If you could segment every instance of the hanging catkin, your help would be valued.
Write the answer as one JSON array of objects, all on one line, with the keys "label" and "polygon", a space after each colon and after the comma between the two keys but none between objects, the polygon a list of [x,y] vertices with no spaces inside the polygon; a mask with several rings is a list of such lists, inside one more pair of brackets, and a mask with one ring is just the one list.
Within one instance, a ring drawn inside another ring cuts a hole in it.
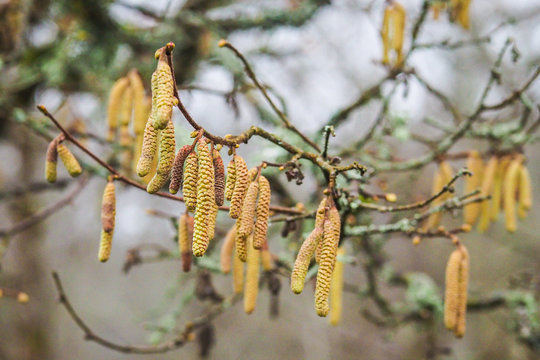
[{"label": "hanging catkin", "polygon": [[220,261],[221,269],[222,273],[227,274],[231,271],[231,263],[236,236],[236,226],[232,226],[227,233],[221,247],[220,256]]},{"label": "hanging catkin", "polygon": [[[134,153],[133,172],[137,174],[137,167],[142,151],[144,136],[144,134],[148,118],[150,117],[151,111],[151,100],[147,97],[143,97],[143,103],[144,111],[142,123],[142,128],[140,131],[136,130],[135,141]],[[134,114],[135,118],[136,117],[141,115]],[[134,120],[137,121],[142,121],[140,120]]]},{"label": "hanging catkin", "polygon": [[63,143],[58,143],[57,148],[57,152],[64,165],[70,176],[75,177],[79,176],[82,172],[82,169],[79,163],[75,157],[67,147]]},{"label": "hanging catkin", "polygon": [[454,332],[457,337],[463,337],[465,333],[465,321],[467,301],[468,271],[469,273],[469,256],[467,250],[462,244],[457,249],[453,251],[449,259],[446,270],[446,282],[444,312],[444,321],[446,328]]},{"label": "hanging catkin", "polygon": [[185,168],[183,176],[183,195],[187,210],[191,212],[195,211],[197,203],[197,190],[198,168],[197,155],[193,150],[188,156],[185,162]]},{"label": "hanging catkin", "polygon": [[506,156],[500,158],[498,164],[496,174],[494,179],[492,195],[492,199],[490,203],[490,219],[495,222],[498,218],[501,209],[502,199],[502,194],[503,182],[506,170],[510,162],[510,157]]},{"label": "hanging catkin", "polygon": [[[496,156],[492,156],[488,162],[485,168],[482,182],[481,187],[481,196],[486,196],[491,194],[493,190],[494,185],[494,181],[498,165],[498,159]],[[478,227],[478,231],[482,233],[487,230],[490,220],[490,203],[487,199],[481,203],[480,217]]]},{"label": "hanging catkin", "polygon": [[114,83],[109,96],[108,109],[108,113],[107,122],[108,126],[107,141],[113,141],[115,136],[118,125],[119,119],[119,115],[123,100],[123,94],[126,89],[129,85],[129,80],[123,76]]},{"label": "hanging catkin", "polygon": [[[324,197],[321,201],[318,207],[315,220],[315,228],[320,227],[318,228],[323,229],[326,216],[328,202],[327,197]],[[322,251],[322,245],[323,247],[322,241],[319,241],[317,246],[316,249],[315,258],[317,263],[319,263],[320,255]]]},{"label": "hanging catkin", "polygon": [[[472,192],[476,190],[481,186],[484,167],[482,158],[478,151],[472,149],[469,153],[467,161],[467,168],[471,171],[473,175],[466,178],[465,183],[465,193],[467,194]],[[474,225],[478,217],[480,210],[480,203],[471,203],[464,207],[464,222],[470,225]]]},{"label": "hanging catkin", "polygon": [[156,129],[163,129],[166,127],[172,116],[172,110],[175,100],[173,92],[174,88],[172,74],[171,70],[168,64],[166,54],[163,48],[155,53],[159,55],[159,60],[155,71],[152,76],[152,111],[154,123],[153,124]]},{"label": "hanging catkin", "polygon": [[106,185],[104,190],[102,199],[101,216],[102,228],[100,244],[98,256],[100,262],[105,262],[109,259],[111,250],[112,240],[115,224],[116,205],[115,192],[115,186],[111,177]]},{"label": "hanging catkin", "polygon": [[235,183],[235,168],[234,157],[229,163],[227,167],[226,185],[225,190],[225,197],[227,201],[231,201]]},{"label": "hanging catkin", "polygon": [[45,176],[46,180],[50,183],[54,183],[57,178],[57,161],[58,155],[57,150],[58,138],[54,138],[48,145],[46,156],[45,171]]},{"label": "hanging catkin", "polygon": [[340,238],[340,230],[341,226],[340,221],[340,216],[338,211],[334,206],[329,209],[328,216],[324,223],[323,238],[323,247],[320,255],[319,268],[317,275],[315,294],[315,307],[316,311],[319,316],[326,316],[329,310],[328,299],[330,288],[330,284],[336,258],[336,254]]},{"label": "hanging catkin", "polygon": [[259,197],[258,202],[256,208],[256,218],[254,234],[254,247],[257,249],[263,249],[267,239],[268,220],[269,214],[269,209],[271,194],[271,190],[269,181],[263,176],[260,176],[258,181],[259,183]]},{"label": "hanging catkin", "polygon": [[291,275],[291,289],[295,294],[299,294],[303,291],[305,278],[306,277],[310,262],[317,246],[322,241],[323,231],[323,226],[319,227],[316,227],[303,242],[296,258],[295,263]]},{"label": "hanging catkin", "polygon": [[503,187],[505,222],[506,229],[510,232],[515,232],[517,227],[516,216],[516,194],[519,184],[519,176],[522,158],[518,155],[509,165],[504,178]]},{"label": "hanging catkin", "polygon": [[383,64],[391,64],[390,51],[395,51],[395,60],[391,62],[394,65],[399,65],[403,60],[403,45],[405,22],[406,13],[404,7],[396,2],[391,2],[386,8],[384,12],[382,32],[381,30],[383,46],[383,58],[382,60]]},{"label": "hanging catkin", "polygon": [[338,325],[341,319],[342,311],[342,299],[344,280],[343,281],[344,273],[344,268],[345,264],[342,258],[345,254],[345,249],[342,247],[340,247],[337,252],[337,258],[331,281],[329,300],[330,298],[330,312],[329,323],[334,326]]},{"label": "hanging catkin", "polygon": [[240,294],[243,292],[244,282],[244,262],[241,261],[238,256],[234,255],[233,256],[233,270],[232,274],[233,280],[233,287],[234,291],[236,294]]},{"label": "hanging catkin", "polygon": [[181,216],[178,222],[178,242],[179,250],[181,257],[182,264],[182,268],[184,272],[189,272],[191,268],[191,259],[192,261],[191,252],[191,241],[189,228],[190,222],[190,218],[192,222],[193,220],[189,214],[185,213],[181,215]]},{"label": "hanging catkin", "polygon": [[148,116],[146,107],[145,98],[145,92],[144,85],[139,73],[135,68],[129,72],[128,76],[131,88],[133,92],[133,126],[134,132],[137,136],[143,134]]},{"label": "hanging catkin", "polygon": [[166,183],[170,175],[175,156],[175,141],[174,126],[172,121],[169,121],[167,127],[160,132],[159,159],[156,173],[146,188],[148,193],[155,193],[160,190],[162,186]]},{"label": "hanging catkin", "polygon": [[129,132],[129,126],[131,119],[133,103],[133,91],[129,85],[124,91],[120,108],[119,116],[120,134],[120,138],[119,143],[123,146],[127,146],[131,145],[132,138]]},{"label": "hanging catkin", "polygon": [[213,161],[205,139],[202,138],[198,140],[198,162],[197,199],[196,212],[194,226],[193,249],[193,254],[198,257],[202,256],[205,253],[209,243],[209,230],[207,222],[212,210],[212,202],[214,202],[214,178]]},{"label": "hanging catkin", "polygon": [[241,218],[237,220],[235,225],[236,229],[236,235],[235,242],[236,256],[241,262],[245,262],[247,258],[246,236],[239,236],[238,231],[238,230],[240,226]]},{"label": "hanging catkin", "polygon": [[141,154],[137,166],[137,174],[141,177],[147,176],[151,169],[153,160],[155,159],[157,149],[158,131],[154,128],[152,116],[150,116],[147,121],[146,126],[144,132]]},{"label": "hanging catkin", "polygon": [[256,181],[252,181],[249,185],[246,195],[243,202],[241,215],[239,219],[240,219],[240,226],[238,230],[238,235],[241,236],[246,237],[252,234],[254,225],[256,204],[257,204],[257,199],[259,188],[259,183]]},{"label": "hanging catkin", "polygon": [[519,175],[519,187],[518,210],[518,214],[521,219],[525,218],[528,210],[532,207],[532,195],[530,175],[528,170],[525,165],[521,165]]},{"label": "hanging catkin", "polygon": [[192,150],[192,145],[184,145],[178,152],[174,160],[174,161],[171,173],[171,180],[169,186],[169,192],[175,195],[182,186],[183,180],[184,165],[187,157]]},{"label": "hanging catkin", "polygon": [[232,195],[229,213],[232,219],[237,219],[240,215],[245,195],[249,184],[248,175],[248,169],[246,164],[243,158],[238,155],[234,155],[235,171],[235,178],[234,189]]},{"label": "hanging catkin", "polygon": [[217,216],[219,212],[219,208],[217,204],[216,205],[215,200],[213,200],[211,204],[211,210],[208,216],[208,232],[209,240],[213,240],[215,236],[215,229],[217,220]]},{"label": "hanging catkin", "polygon": [[213,163],[215,175],[215,201],[218,206],[222,206],[224,202],[225,180],[224,164],[220,154],[218,150],[214,149],[213,152]]},{"label": "hanging catkin", "polygon": [[259,276],[260,251],[253,248],[253,237],[249,236],[247,240],[247,252],[246,271],[246,275],[244,295],[244,310],[247,314],[251,314],[255,308],[258,294]]}]

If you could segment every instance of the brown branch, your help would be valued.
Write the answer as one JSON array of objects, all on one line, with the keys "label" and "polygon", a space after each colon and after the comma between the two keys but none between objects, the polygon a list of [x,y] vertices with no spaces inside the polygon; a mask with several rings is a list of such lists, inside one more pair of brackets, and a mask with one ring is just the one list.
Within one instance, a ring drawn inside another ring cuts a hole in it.
[{"label": "brown branch", "polygon": [[78,181],[77,186],[70,192],[65,196],[58,201],[38,211],[29,217],[16,224],[11,227],[3,229],[0,229],[0,237],[7,237],[12,236],[27,229],[32,226],[42,221],[51,215],[55,213],[67,205],[77,196],[87,183],[88,178],[84,176]]},{"label": "brown branch", "polygon": [[4,191],[0,192],[0,200],[4,200],[21,196],[31,193],[34,194],[43,191],[58,189],[63,189],[68,185],[74,180],[71,178],[66,178],[62,179],[58,179],[54,184],[44,181],[42,182],[37,182],[31,183],[25,186],[17,187]]},{"label": "brown branch", "polygon": [[206,314],[186,323],[182,332],[171,339],[160,344],[148,346],[142,345],[121,345],[108,340],[94,333],[82,318],[78,314],[73,307],[66,294],[59,276],[54,270],[52,275],[59,297],[60,304],[64,306],[71,318],[84,333],[85,340],[92,341],[112,350],[124,353],[141,354],[148,354],[163,353],[177,349],[184,345],[188,342],[191,333],[215,318],[237,301],[237,297],[232,297],[212,306]]}]

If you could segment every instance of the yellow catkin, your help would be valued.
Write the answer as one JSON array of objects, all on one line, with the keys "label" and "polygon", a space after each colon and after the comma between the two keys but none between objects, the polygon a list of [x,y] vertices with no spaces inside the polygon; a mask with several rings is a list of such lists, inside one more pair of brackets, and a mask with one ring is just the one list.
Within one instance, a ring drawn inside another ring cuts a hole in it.
[{"label": "yellow catkin", "polygon": [[129,80],[133,93],[133,130],[136,135],[141,135],[143,134],[148,116],[147,111],[147,105],[145,99],[145,91],[143,82],[138,71],[134,69],[129,72],[128,76]]},{"label": "yellow catkin", "polygon": [[173,82],[172,73],[167,61],[165,51],[161,51],[156,69],[152,76],[152,111],[154,122],[153,126],[157,129],[164,129],[172,117],[172,111],[174,103],[174,96],[173,91],[174,87]]},{"label": "yellow catkin", "polygon": [[225,190],[225,198],[227,201],[231,201],[234,188],[235,180],[236,176],[235,175],[235,168],[234,159],[229,162],[227,169],[226,183]]},{"label": "yellow catkin", "polygon": [[260,254],[259,250],[254,249],[253,244],[253,237],[249,236],[247,240],[247,251],[246,272],[246,276],[244,294],[244,310],[247,314],[251,314],[255,308],[258,294],[259,284],[259,274]]},{"label": "yellow catkin", "polygon": [[100,262],[105,262],[109,259],[111,250],[112,240],[115,225],[116,205],[115,186],[113,181],[109,180],[105,187],[102,199],[101,214],[102,230],[99,250],[98,257]]},{"label": "yellow catkin", "polygon": [[219,212],[219,208],[217,204],[216,204],[214,200],[211,204],[211,210],[208,216],[208,232],[209,240],[210,240],[214,239],[215,235],[215,229],[217,221],[217,217]]},{"label": "yellow catkin", "polygon": [[451,19],[461,25],[465,29],[469,29],[470,27],[469,14],[470,0],[451,0]]},{"label": "yellow catkin", "polygon": [[383,55],[382,64],[390,64],[389,58],[390,46],[390,25],[391,21],[390,20],[392,16],[392,10],[390,7],[386,7],[384,11],[383,20],[383,24],[381,33],[383,46]]},{"label": "yellow catkin", "polygon": [[522,165],[520,168],[519,179],[519,186],[518,209],[518,216],[522,219],[526,217],[528,211],[532,206],[532,192],[530,175],[528,170],[526,166]]},{"label": "yellow catkin", "polygon": [[213,163],[215,175],[215,201],[218,206],[222,206],[224,203],[225,179],[224,165],[220,154],[218,150],[214,148],[213,153]]},{"label": "yellow catkin", "polygon": [[[498,159],[496,156],[492,156],[488,162],[485,168],[481,186],[481,196],[486,196],[491,194],[493,190],[496,173],[498,165]],[[490,219],[490,202],[487,200],[481,203],[480,217],[478,225],[478,231],[482,233],[486,231],[489,225]]]},{"label": "yellow catkin", "polygon": [[305,278],[309,267],[310,262],[317,246],[321,242],[323,234],[323,228],[322,227],[316,227],[303,242],[296,258],[295,263],[291,275],[291,289],[295,294],[299,294],[303,291]]},{"label": "yellow catkin", "polygon": [[57,178],[57,160],[58,156],[57,149],[58,139],[56,138],[50,142],[48,146],[46,155],[45,172],[45,176],[46,180],[50,183],[54,183]]},{"label": "yellow catkin", "polygon": [[197,190],[197,201],[194,228],[193,247],[193,254],[198,257],[202,256],[206,251],[209,244],[209,237],[208,218],[211,213],[214,200],[214,179],[213,160],[205,139],[201,138],[198,142],[198,167]]},{"label": "yellow catkin", "polygon": [[[440,170],[442,178],[443,178],[444,185],[447,185],[452,179],[454,175],[454,172],[450,164],[446,161],[441,161],[439,165]],[[444,196],[445,200],[451,197],[451,194],[447,193]]]},{"label": "yellow catkin", "polygon": [[181,258],[182,264],[182,268],[184,272],[189,272],[191,268],[191,241],[189,228],[190,222],[190,218],[189,214],[185,213],[181,215],[181,216],[178,222],[178,241],[179,251]]},{"label": "yellow catkin", "polygon": [[319,316],[327,316],[329,309],[328,299],[330,288],[331,279],[335,263],[337,250],[340,238],[340,216],[338,210],[334,207],[329,209],[328,217],[324,223],[323,237],[322,241],[323,245],[322,251],[320,255],[319,268],[317,275],[315,294],[315,307],[316,311]]},{"label": "yellow catkin", "polygon": [[197,203],[197,190],[198,168],[197,156],[195,152],[191,152],[188,156],[185,162],[185,167],[183,175],[183,186],[182,190],[187,210],[192,212],[195,211]]},{"label": "yellow catkin", "polygon": [[254,240],[253,244],[256,249],[263,249],[266,243],[267,239],[268,220],[269,214],[269,210],[271,194],[271,190],[269,181],[264,176],[260,176],[258,181],[259,183],[259,197],[256,208],[256,218],[254,234]]},{"label": "yellow catkin", "polygon": [[[326,217],[326,214],[328,202],[327,198],[326,197],[321,200],[321,201],[318,207],[316,215],[315,224],[315,228],[320,227],[322,230],[324,226],[324,221]],[[317,246],[315,256],[317,264],[318,262],[319,264],[320,255],[322,251],[322,241],[320,241]]]},{"label": "yellow catkin", "polygon": [[[453,175],[453,171],[450,165],[446,161],[442,161],[439,165],[437,172],[435,173],[432,190],[432,195],[439,193],[443,188],[443,187],[449,183]],[[425,230],[434,228],[438,226],[440,222],[442,215],[441,211],[436,213],[431,214],[427,220],[423,229]],[[440,196],[432,202],[434,208],[444,201],[448,199],[450,195],[446,193]]]},{"label": "yellow catkin", "polygon": [[29,299],[29,295],[23,292],[19,292],[17,295],[17,302],[24,304],[24,303],[28,303]]},{"label": "yellow catkin", "polygon": [[504,209],[505,217],[505,225],[508,232],[515,232],[517,227],[516,214],[516,195],[519,185],[519,179],[521,163],[521,159],[518,157],[512,161],[508,167],[508,168],[504,177],[503,188]]},{"label": "yellow catkin", "polygon": [[338,325],[341,319],[342,313],[342,300],[344,280],[344,270],[345,264],[343,260],[343,256],[345,255],[345,249],[342,247],[340,247],[337,252],[337,259],[334,270],[332,276],[329,299],[330,299],[330,312],[329,323],[334,326]]},{"label": "yellow catkin", "polygon": [[493,184],[492,199],[490,203],[490,218],[492,221],[496,221],[501,210],[502,198],[502,190],[504,177],[508,166],[510,162],[510,158],[506,156],[499,159],[498,165]]},{"label": "yellow catkin", "polygon": [[141,153],[136,169],[137,173],[140,177],[144,177],[150,173],[153,161],[156,156],[158,140],[158,131],[154,128],[153,124],[152,115],[148,119],[145,127]]},{"label": "yellow catkin", "polygon": [[120,108],[119,117],[120,133],[120,137],[119,142],[121,146],[127,146],[131,145],[132,140],[131,136],[129,132],[129,125],[131,120],[133,100],[133,91],[129,85],[124,91],[122,98],[122,102]]},{"label": "yellow catkin", "polygon": [[240,226],[238,230],[238,235],[241,236],[246,237],[252,234],[254,226],[255,216],[255,211],[257,202],[257,198],[259,189],[259,183],[256,181],[252,181],[249,186],[245,197],[243,203],[242,208],[242,212],[240,218]]},{"label": "yellow catkin", "polygon": [[[135,133],[134,160],[133,165],[133,172],[137,174],[137,167],[142,151],[144,136],[145,129],[146,127],[147,121],[151,114],[151,100],[147,97],[143,97],[144,109],[144,117],[141,131],[136,130]],[[135,112],[134,117],[135,118],[138,116]],[[141,121],[136,119],[133,121]],[[134,112],[139,110],[134,110]]]},{"label": "yellow catkin", "polygon": [[231,271],[231,263],[236,236],[236,226],[232,226],[227,233],[221,247],[220,254],[220,264],[222,273],[227,274]]},{"label": "yellow catkin", "polygon": [[169,178],[174,161],[176,148],[175,147],[175,139],[174,126],[172,121],[169,121],[167,127],[160,132],[159,147],[159,158],[156,173],[150,182],[147,187],[147,192],[154,193],[160,190]]},{"label": "yellow catkin", "polygon": [[444,310],[444,321],[446,328],[454,332],[457,337],[463,337],[465,333],[465,323],[467,300],[467,292],[469,269],[469,257],[467,249],[463,245],[459,245],[458,249],[453,251],[449,259],[446,270],[446,284]]},{"label": "yellow catkin", "polygon": [[235,225],[237,230],[236,235],[235,241],[236,257],[241,260],[239,261],[245,262],[247,258],[247,251],[246,240],[247,240],[245,236],[241,236],[237,233],[240,227],[241,218],[237,220]]},{"label": "yellow catkin", "polygon": [[[470,193],[476,190],[480,187],[482,183],[482,178],[484,169],[482,158],[478,151],[473,150],[469,152],[469,154],[467,161],[467,168],[471,171],[473,175],[466,178],[465,183],[465,194]],[[464,215],[464,222],[470,225],[474,225],[478,217],[480,210],[481,203],[473,203],[466,206],[463,211]]]},{"label": "yellow catkin", "polygon": [[[403,44],[406,14],[405,10],[402,5],[396,2],[392,2],[385,8],[383,20],[383,25],[381,33],[383,45],[383,58],[382,60],[383,64],[390,64],[391,62],[395,65],[401,64],[403,60]],[[395,61],[391,61],[390,55],[391,50],[395,52]]]},{"label": "yellow catkin", "polygon": [[57,152],[64,165],[70,176],[75,177],[79,176],[82,172],[82,169],[79,163],[75,157],[67,147],[64,144],[60,143],[57,146]]},{"label": "yellow catkin", "polygon": [[274,262],[272,256],[272,255],[269,250],[268,244],[265,242],[263,247],[261,250],[261,260],[262,266],[265,271],[272,271],[274,267]]},{"label": "yellow catkin", "polygon": [[240,294],[243,292],[244,282],[244,262],[241,261],[238,256],[234,255],[232,260],[233,262],[233,270],[232,274],[233,280],[233,289],[236,294]]},{"label": "yellow catkin", "polygon": [[431,5],[431,9],[433,14],[433,18],[434,20],[438,20],[439,18],[440,12],[446,9],[447,4],[444,2],[436,2]]},{"label": "yellow catkin", "polygon": [[114,83],[109,96],[108,109],[108,113],[107,122],[108,126],[107,141],[113,141],[115,136],[116,130],[119,124],[119,113],[120,113],[123,100],[123,96],[124,92],[129,85],[129,81],[128,78],[122,77]]},{"label": "yellow catkin", "polygon": [[248,172],[247,164],[241,156],[235,154],[234,158],[235,166],[235,179],[234,188],[231,200],[229,213],[231,218],[236,219],[240,216],[244,199],[247,189],[249,185]]}]

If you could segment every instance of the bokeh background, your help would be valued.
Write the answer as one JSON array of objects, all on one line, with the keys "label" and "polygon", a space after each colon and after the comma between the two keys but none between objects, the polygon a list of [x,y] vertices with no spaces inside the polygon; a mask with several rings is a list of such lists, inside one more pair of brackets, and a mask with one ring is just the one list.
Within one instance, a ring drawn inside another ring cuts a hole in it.
[{"label": "bokeh background", "polygon": [[[34,109],[36,104],[45,104],[65,125],[80,118],[92,134],[105,135],[106,101],[112,83],[132,68],[140,69],[147,88],[154,65],[153,51],[167,42],[174,41],[178,85],[214,89],[218,92],[181,90],[183,101],[197,122],[217,135],[236,134],[255,123],[287,136],[264,119],[269,109],[254,90],[234,97],[234,103],[223,94],[249,83],[238,60],[227,50],[216,47],[219,38],[226,38],[245,54],[261,80],[279,94],[293,123],[312,138],[337,110],[349,104],[361,92],[384,77],[387,70],[380,65],[382,47],[379,34],[385,1],[342,0],[234,1],[222,0],[86,1],[0,0],[0,229],[5,230],[65,195],[77,185],[74,180],[46,191],[16,192],[42,181],[46,142],[25,124],[43,119]],[[84,340],[83,334],[59,304],[50,271],[57,271],[76,310],[97,334],[117,343],[146,344],[166,339],[169,331],[204,312],[207,304],[190,298],[194,285],[193,276],[181,274],[179,259],[169,259],[134,267],[127,275],[121,271],[128,249],[141,244],[157,244],[174,252],[175,228],[169,219],[147,215],[148,208],[171,214],[182,214],[183,204],[153,197],[137,189],[118,186],[117,219],[112,258],[105,265],[96,261],[100,224],[100,201],[105,179],[93,176],[78,197],[46,220],[15,235],[2,237],[0,286],[28,292],[31,301],[25,305],[0,297],[0,359],[170,359],[199,357],[196,342],[169,353],[156,355],[125,355]],[[342,324],[334,328],[314,313],[311,286],[299,297],[289,292],[287,278],[282,278],[278,318],[269,316],[271,298],[267,289],[262,289],[255,313],[247,316],[239,303],[214,320],[215,344],[208,357],[214,359],[418,359],[428,357],[446,359],[535,359],[538,355],[510,329],[510,314],[504,309],[469,314],[466,338],[457,341],[438,321],[431,332],[412,322],[391,329],[378,327],[362,317],[362,310],[374,306],[360,294],[367,281],[361,265],[365,258],[350,248],[354,261],[346,266],[346,282],[352,288],[345,294]],[[516,63],[505,57],[501,69],[504,84],[494,88],[487,101],[499,99],[523,81],[540,59],[540,1],[523,0],[471,1],[471,29],[467,31],[449,22],[445,14],[437,22],[429,18],[420,36],[422,42],[473,40],[489,35],[490,39],[456,49],[418,49],[409,64],[445,94],[467,115],[474,109],[502,44],[511,37],[520,56]],[[538,296],[539,255],[538,191],[534,191],[535,205],[514,235],[506,232],[501,220],[482,235],[472,232],[463,236],[471,255],[471,297],[511,288],[522,288]],[[441,132],[421,122],[428,116],[451,123],[449,113],[418,84],[413,82],[399,88],[391,103],[391,113],[405,121],[405,137],[379,146],[403,159],[424,153],[427,148],[410,140],[410,133],[417,132],[428,138]],[[452,248],[448,240],[431,238],[415,248],[406,236],[392,235],[384,248],[389,267],[400,272],[423,272],[433,280],[442,296],[445,263]],[[413,172],[380,175],[402,204],[429,196],[434,164]],[[331,152],[338,152],[364,133],[379,111],[379,102],[373,102],[354,112],[331,141]],[[283,176],[277,178],[291,197],[272,201],[290,206],[300,201],[312,210],[320,198],[315,177],[308,171],[303,185],[288,184]],[[283,156],[283,152],[257,138],[238,150],[251,165]],[[280,237],[281,223],[270,226],[270,246],[273,253],[293,261],[289,243]],[[539,189],[539,147],[535,143],[524,148],[535,189]],[[187,143],[191,129],[178,112],[174,114],[178,143]],[[407,12],[407,32],[421,9],[421,1],[402,0]],[[216,290],[225,295],[232,292],[230,276],[213,275]],[[488,149],[488,143],[464,139],[451,150]],[[108,147],[90,140],[90,147],[103,157],[110,153]],[[540,101],[540,85],[536,84],[527,93],[532,103]],[[502,119],[520,115],[515,107],[493,115]],[[382,289],[391,300],[400,301],[404,295],[402,291]],[[225,231],[233,223],[222,213],[218,227]],[[73,151],[87,166],[95,165],[78,150]],[[428,344],[437,343],[438,354],[427,354]],[[461,219],[446,215],[445,222],[459,225]],[[392,218],[388,216],[375,216],[373,222],[384,223]],[[465,165],[463,161],[454,161],[455,168]],[[69,179],[62,168],[60,178]]]}]

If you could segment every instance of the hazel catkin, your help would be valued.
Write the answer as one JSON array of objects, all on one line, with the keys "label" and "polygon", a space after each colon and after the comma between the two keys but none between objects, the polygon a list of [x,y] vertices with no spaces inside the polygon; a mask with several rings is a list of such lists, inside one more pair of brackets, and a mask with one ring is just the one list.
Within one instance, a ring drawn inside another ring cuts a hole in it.
[{"label": "hazel catkin", "polygon": [[236,179],[235,172],[236,174],[235,167],[234,158],[228,163],[227,168],[226,184],[225,191],[225,199],[229,201],[231,201],[235,183],[235,177]]},{"label": "hazel catkin", "polygon": [[318,315],[323,317],[327,315],[329,310],[328,299],[330,288],[331,278],[334,268],[336,258],[336,254],[340,238],[341,225],[339,213],[335,206],[329,209],[328,218],[324,221],[323,238],[323,244],[322,251],[320,255],[319,268],[317,275],[315,294],[315,308]]},{"label": "hazel catkin", "polygon": [[153,124],[156,129],[160,130],[165,128],[172,117],[172,110],[174,103],[174,88],[172,74],[170,67],[167,61],[166,55],[164,50],[158,50],[160,53],[157,67],[152,76],[152,111],[154,123]]},{"label": "hazel catkin", "polygon": [[109,97],[107,122],[108,126],[107,141],[113,141],[114,139],[119,120],[119,113],[120,113],[123,101],[123,96],[124,92],[129,85],[129,81],[128,78],[122,77],[115,82],[112,87]]},{"label": "hazel catkin", "polygon": [[515,232],[517,227],[516,216],[516,191],[518,190],[519,182],[519,173],[522,159],[518,156],[516,159],[512,160],[508,168],[504,177],[503,188],[504,206],[505,220],[505,224],[507,231],[511,232]]},{"label": "hazel catkin", "polygon": [[152,163],[156,155],[157,148],[158,132],[153,125],[153,120],[152,115],[148,118],[144,132],[141,154],[137,166],[137,174],[141,177],[148,175],[152,167]]},{"label": "hazel catkin", "polygon": [[208,219],[211,213],[214,200],[214,176],[213,163],[211,155],[205,139],[203,138],[198,140],[197,150],[198,148],[198,167],[197,190],[197,201],[194,225],[193,250],[193,254],[198,257],[202,256],[205,253],[209,243],[209,229],[207,225]]},{"label": "hazel catkin", "polygon": [[330,314],[329,323],[334,326],[338,325],[341,319],[342,311],[342,302],[344,279],[343,281],[344,273],[344,268],[345,264],[342,258],[345,254],[345,249],[342,247],[340,247],[337,252],[337,258],[331,281],[329,300],[330,298]]},{"label": "hazel catkin", "polygon": [[[494,185],[494,181],[498,165],[498,159],[496,156],[492,156],[489,160],[484,170],[484,173],[481,185],[481,196],[486,196],[491,194],[493,190]],[[480,217],[478,225],[478,231],[482,233],[487,230],[490,220],[490,202],[486,200],[481,203],[480,210]]]},{"label": "hazel catkin", "polygon": [[116,207],[115,188],[114,181],[110,178],[105,187],[103,194],[102,201],[101,214],[102,230],[99,251],[98,257],[100,262],[105,262],[109,259],[111,250],[112,240],[115,224]]},{"label": "hazel catkin", "polygon": [[220,256],[220,264],[222,273],[227,274],[231,271],[231,263],[236,236],[236,226],[232,226],[227,233],[221,247]]},{"label": "hazel catkin", "polygon": [[213,162],[215,177],[215,201],[218,206],[222,206],[224,202],[225,180],[224,166],[223,161],[218,150],[214,149],[212,154],[213,158]]},{"label": "hazel catkin", "polygon": [[240,294],[243,292],[244,284],[244,262],[240,260],[238,256],[234,255],[233,256],[233,270],[232,274],[233,280],[233,287],[234,291],[236,294]]},{"label": "hazel catkin", "polygon": [[532,206],[532,198],[531,181],[529,172],[526,166],[522,164],[520,167],[519,176],[519,183],[518,212],[518,216],[522,219],[526,217],[527,212]]},{"label": "hazel catkin", "polygon": [[79,163],[75,157],[67,147],[63,143],[58,143],[57,148],[57,152],[64,165],[70,176],[75,177],[79,176],[82,172],[82,169]]},{"label": "hazel catkin", "polygon": [[259,197],[256,208],[256,218],[254,234],[254,240],[253,244],[256,249],[263,249],[264,245],[267,240],[267,236],[268,222],[271,193],[270,183],[264,176],[260,176],[258,181],[259,183]]},{"label": "hazel catkin", "polygon": [[119,143],[123,146],[129,146],[131,143],[131,136],[129,132],[129,125],[131,120],[133,100],[133,91],[129,85],[124,91],[122,98],[119,114],[119,119],[118,119],[120,127],[120,138]]},{"label": "hazel catkin", "polygon": [[193,221],[193,220],[189,214],[185,213],[181,215],[181,216],[178,222],[178,243],[182,264],[182,268],[184,272],[189,272],[191,268],[191,259],[192,261],[191,252],[191,239],[189,235],[190,231],[190,220]]},{"label": "hazel catkin", "polygon": [[247,164],[243,158],[238,155],[234,155],[235,171],[235,181],[231,201],[229,212],[231,218],[236,219],[239,217],[241,212],[245,194],[249,185],[248,172]]},{"label": "hazel catkin", "polygon": [[295,294],[299,294],[303,291],[305,278],[306,277],[310,262],[317,246],[321,242],[323,234],[323,227],[316,227],[303,242],[296,258],[291,275],[291,289]]},{"label": "hazel catkin", "polygon": [[247,254],[246,237],[244,236],[240,236],[238,232],[240,226],[241,218],[238,218],[235,225],[236,227],[236,236],[235,241],[236,257],[241,260],[239,261],[245,262],[247,258]]},{"label": "hazel catkin", "polygon": [[[315,223],[315,228],[319,227],[323,229],[326,216],[328,202],[327,197],[324,197],[319,204],[316,214]],[[315,256],[316,262],[319,263],[320,253],[321,255],[322,249],[322,241],[320,241],[317,246]]]},{"label": "hazel catkin", "polygon": [[243,203],[242,208],[242,212],[240,218],[240,226],[238,230],[238,235],[241,236],[246,237],[252,234],[254,225],[255,215],[255,210],[257,202],[257,198],[259,189],[259,183],[256,181],[252,181],[249,186],[245,197]]},{"label": "hazel catkin", "polygon": [[[467,161],[467,168],[472,172],[472,176],[468,176],[465,180],[465,194],[470,193],[476,190],[480,187],[482,183],[482,179],[484,168],[482,158],[478,151],[473,150],[469,152],[469,154]],[[464,215],[464,222],[472,226],[476,221],[480,212],[481,203],[471,203],[464,207],[463,211]]]},{"label": "hazel catkin", "polygon": [[169,192],[175,195],[182,186],[183,180],[184,165],[187,157],[192,150],[192,145],[184,145],[178,152],[174,160],[171,173],[171,178],[169,186]]},{"label": "hazel catkin", "polygon": [[197,203],[197,190],[198,168],[197,154],[193,150],[187,157],[185,164],[185,168],[183,176],[183,190],[182,188],[185,203],[187,210],[192,212],[195,211]]},{"label": "hazel catkin", "polygon": [[463,337],[465,332],[465,321],[467,301],[468,271],[469,273],[469,258],[467,250],[462,244],[457,249],[453,251],[449,259],[446,270],[446,284],[444,310],[444,321],[446,328],[454,332],[457,337]]},{"label": "hazel catkin", "polygon": [[247,251],[246,270],[246,274],[244,296],[244,310],[247,314],[251,314],[255,308],[258,294],[259,278],[260,251],[255,249],[253,246],[253,237],[249,236],[247,240]]},{"label": "hazel catkin", "polygon": [[148,185],[147,190],[148,193],[155,193],[160,190],[162,186],[166,183],[169,177],[175,156],[175,141],[174,126],[172,121],[169,121],[166,128],[160,132],[159,153],[159,158],[156,173]]},{"label": "hazel catkin", "polygon": [[57,180],[57,161],[58,155],[57,150],[58,138],[55,138],[49,143],[46,154],[45,173],[45,177],[48,183],[53,183]]},{"label": "hazel catkin", "polygon": [[128,76],[129,80],[133,93],[133,127],[135,135],[139,135],[143,134],[148,116],[147,111],[147,106],[145,100],[145,91],[143,82],[139,73],[135,68],[129,72]]}]

